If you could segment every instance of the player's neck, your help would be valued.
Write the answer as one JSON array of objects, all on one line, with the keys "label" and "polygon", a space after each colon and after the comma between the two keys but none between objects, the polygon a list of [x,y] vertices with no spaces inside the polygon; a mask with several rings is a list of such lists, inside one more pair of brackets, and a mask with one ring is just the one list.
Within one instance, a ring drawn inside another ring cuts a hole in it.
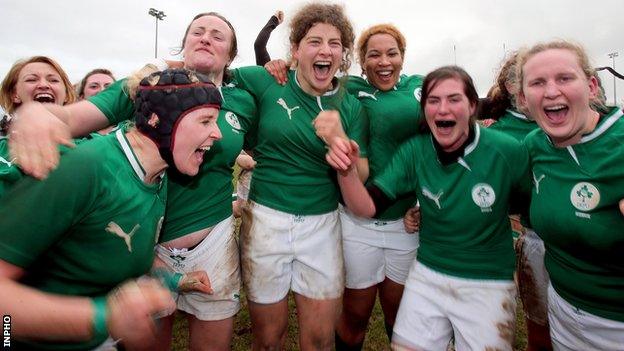
[{"label": "player's neck", "polygon": [[129,143],[141,166],[145,172],[145,177],[144,182],[148,184],[152,184],[160,181],[160,177],[167,167],[166,163],[162,158],[155,143],[146,136],[142,134],[136,129],[131,129],[126,135]]}]

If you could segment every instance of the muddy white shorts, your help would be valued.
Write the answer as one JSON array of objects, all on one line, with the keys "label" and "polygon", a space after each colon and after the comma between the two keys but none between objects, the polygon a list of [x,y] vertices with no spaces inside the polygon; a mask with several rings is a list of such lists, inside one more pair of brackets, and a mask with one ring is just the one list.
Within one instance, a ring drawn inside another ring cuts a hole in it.
[{"label": "muddy white shorts", "polygon": [[480,280],[455,277],[437,272],[415,261],[408,277],[398,312],[392,339],[393,344],[419,350],[446,351],[450,339],[454,337],[456,350],[512,350],[515,328],[516,289],[513,280]]},{"label": "muddy white shorts", "polygon": [[214,293],[211,295],[199,292],[182,293],[177,295],[177,305],[178,309],[193,315],[200,320],[212,321],[225,319],[234,316],[240,308],[240,288],[241,284],[238,245],[234,236],[234,224],[233,217],[231,216],[217,224],[203,240],[193,249],[183,252],[179,250],[169,250],[161,245],[157,245],[156,252],[159,258],[167,264],[173,271],[182,273],[203,270],[207,272]]},{"label": "muddy white shorts", "polygon": [[264,304],[276,303],[286,297],[289,289],[299,294],[312,299],[334,299],[340,297],[344,289],[344,269],[338,210],[320,215],[293,215],[248,201],[243,208],[241,232],[240,236],[242,276],[248,298],[254,302]]},{"label": "muddy white shorts", "polygon": [[539,325],[546,326],[548,322],[548,293],[549,277],[544,264],[545,247],[543,242],[535,232],[529,228],[525,228],[524,233],[520,235],[516,244],[517,256],[517,264],[516,269],[519,295],[521,299],[526,318]]},{"label": "muddy white shorts", "polygon": [[595,351],[599,350],[604,351],[619,351],[624,350],[624,322],[612,320],[600,317],[580,309],[572,305],[565,300],[556,292],[551,284],[548,289],[548,299],[549,315],[550,333],[554,350],[571,351]]},{"label": "muddy white shorts", "polygon": [[410,268],[415,258],[418,245],[418,233],[408,234],[404,228],[403,220],[386,221],[357,217],[342,206],[339,208],[342,231],[346,278],[346,287],[352,289],[364,289],[382,282],[387,277],[397,283],[404,285]]}]

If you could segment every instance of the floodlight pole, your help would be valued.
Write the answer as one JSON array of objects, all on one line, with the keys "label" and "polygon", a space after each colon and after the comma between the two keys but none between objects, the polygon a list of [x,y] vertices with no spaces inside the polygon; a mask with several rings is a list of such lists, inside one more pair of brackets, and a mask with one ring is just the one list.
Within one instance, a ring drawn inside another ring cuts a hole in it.
[{"label": "floodlight pole", "polygon": [[158,21],[160,20],[162,21],[166,16],[164,12],[153,8],[150,8],[148,14],[154,17],[155,17],[155,45],[155,58],[157,58],[157,52],[158,32]]}]

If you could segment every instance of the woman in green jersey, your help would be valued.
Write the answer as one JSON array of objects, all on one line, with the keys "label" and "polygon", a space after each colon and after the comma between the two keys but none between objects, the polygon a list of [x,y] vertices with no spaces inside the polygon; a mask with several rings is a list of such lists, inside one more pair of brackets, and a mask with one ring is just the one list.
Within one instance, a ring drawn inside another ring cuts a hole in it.
[{"label": "woman in green jersey", "polygon": [[622,254],[624,247],[624,217],[619,209],[624,193],[624,120],[620,108],[606,107],[600,102],[598,83],[585,51],[579,46],[564,40],[534,45],[518,57],[519,102],[526,107],[542,129],[528,135],[525,141],[529,153],[534,182],[530,215],[531,223],[545,243],[546,251],[544,260],[550,279],[548,298],[550,333],[555,350],[621,350],[624,342],[624,262]]},{"label": "woman in green jersey", "polygon": [[[231,197],[232,191],[232,167],[243,146],[245,135],[251,129],[255,116],[255,102],[250,94],[229,84],[229,66],[237,53],[237,39],[233,26],[222,16],[213,12],[196,15],[186,29],[181,48],[183,62],[168,63],[210,75],[222,93],[223,105],[217,122],[224,136],[206,155],[198,176],[191,179],[178,173],[169,175],[167,215],[163,224],[163,230],[157,250],[157,266],[165,265],[170,270],[182,273],[191,270],[204,269],[210,277],[214,293],[210,295],[199,293],[182,294],[177,297],[178,308],[186,313],[189,323],[191,348],[210,347],[219,350],[230,350],[234,317],[240,308],[240,275],[238,247],[234,237]],[[47,165],[39,159],[48,160],[50,151],[44,151],[43,157],[27,152],[31,142],[26,137],[38,138],[43,146],[48,142],[54,145],[49,136],[66,134],[68,127],[72,135],[79,135],[132,118],[134,103],[127,93],[127,81],[123,79],[115,83],[106,90],[88,100],[71,105],[44,125],[34,128],[27,127],[26,120],[35,123],[36,115],[23,111],[24,124],[18,124],[14,128],[23,139],[13,145],[18,159],[23,155],[31,160],[19,164],[37,175],[45,173]],[[173,320],[173,316],[161,320],[161,339],[158,346],[164,350],[170,348]],[[158,67],[149,64],[144,70],[149,73]],[[36,135],[33,129],[49,131],[41,135]],[[49,122],[57,120],[57,128]],[[160,61],[157,66],[169,64]],[[58,118],[66,123],[58,124]]]},{"label": "woman in green jersey", "polygon": [[[324,4],[311,4],[302,8],[292,17],[290,37],[291,54],[297,68],[289,72],[288,84],[282,86],[262,67],[244,67],[233,71],[235,84],[251,93],[258,103],[259,119],[253,158],[258,161],[252,178],[248,204],[243,209],[241,233],[241,266],[251,314],[254,349],[283,349],[288,323],[287,293],[293,290],[297,308],[301,349],[331,349],[344,283],[343,259],[338,211],[338,190],[332,175],[333,171],[324,160],[326,143],[315,132],[314,124],[339,116],[346,134],[361,141],[368,128],[361,104],[348,93],[335,75],[340,70],[344,73],[348,69],[354,38],[352,27],[341,6]],[[359,171],[367,171],[367,162],[362,158]]]},{"label": "woman in green jersey", "polygon": [[15,110],[24,103],[34,101],[61,105],[76,101],[76,95],[67,75],[57,62],[50,58],[43,56],[36,56],[23,60],[17,61],[11,68],[0,85],[0,105],[7,113],[0,118],[0,197],[14,183],[22,177],[22,173],[9,155],[8,142],[8,136],[2,137],[7,131]]},{"label": "woman in green jersey", "polygon": [[[192,176],[197,174],[205,152],[221,137],[216,121],[221,101],[220,93],[207,77],[184,70],[169,70],[156,73],[141,81],[137,93],[136,126],[104,137],[85,142],[63,154],[58,167],[43,181],[25,177],[9,190],[0,203],[0,283],[3,297],[0,309],[13,318],[13,343],[20,349],[61,349],[90,350],[100,346],[111,346],[118,339],[126,348],[149,347],[155,338],[154,318],[171,311],[174,304],[168,292],[151,280],[133,280],[149,271],[154,258],[154,244],[158,239],[164,216],[167,191],[165,169],[171,167],[184,174]],[[207,292],[210,288],[206,274],[168,275],[167,286]],[[29,102],[23,106],[46,110],[39,102]]]},{"label": "woman in green jersey", "polygon": [[415,350],[445,349],[453,335],[457,350],[474,349],[512,349],[515,321],[515,286],[512,279],[514,260],[510,223],[507,217],[510,200],[526,192],[528,177],[528,158],[520,143],[508,136],[482,128],[474,122],[478,96],[470,76],[458,66],[446,66],[429,73],[423,81],[422,108],[426,122],[422,124],[422,132],[399,147],[387,166],[365,188],[352,167],[357,155],[357,143],[345,141],[334,143],[326,159],[339,173],[338,179],[347,207],[357,215],[371,217],[383,210],[402,194],[415,194],[419,200],[421,212],[420,241],[417,257],[409,273],[394,328],[392,343],[395,348]]}]

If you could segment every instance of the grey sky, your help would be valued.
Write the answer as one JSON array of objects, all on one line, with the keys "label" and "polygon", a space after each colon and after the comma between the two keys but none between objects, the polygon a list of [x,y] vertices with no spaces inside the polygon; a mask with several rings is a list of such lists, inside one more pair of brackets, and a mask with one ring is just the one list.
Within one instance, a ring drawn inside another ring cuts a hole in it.
[{"label": "grey sky", "polygon": [[[198,12],[217,11],[229,19],[237,31],[239,42],[239,54],[232,67],[254,64],[253,43],[258,32],[275,10],[282,9],[286,15],[286,23],[276,29],[268,45],[269,52],[273,58],[283,57],[287,51],[288,22],[291,15],[306,1],[294,0],[255,1],[249,0],[194,1],[186,0],[136,0],[76,1],[0,0],[2,50],[0,54],[0,73],[3,77],[15,60],[35,55],[48,55],[59,61],[74,83],[80,80],[85,73],[96,67],[108,67],[119,77],[125,76],[154,57],[155,19],[147,14],[150,6],[164,11],[168,17],[159,23],[158,57],[171,58],[170,51],[179,45],[187,24]],[[358,34],[372,24],[388,22],[397,25],[405,34],[408,44],[403,72],[425,74],[438,66],[455,63],[453,44],[456,48],[457,64],[464,67],[474,78],[480,93],[484,95],[493,81],[494,73],[504,56],[503,45],[509,50],[541,41],[557,38],[572,39],[584,45],[590,53],[594,66],[612,65],[608,53],[617,50],[620,55],[615,62],[618,71],[624,72],[624,36],[621,31],[623,2],[619,0],[523,0],[519,1],[453,0],[420,1],[416,0],[342,0]],[[609,102],[613,100],[613,79],[605,72],[602,76]],[[618,81],[618,103],[624,95],[624,82]],[[351,73],[359,74],[360,68],[354,62]]]}]

